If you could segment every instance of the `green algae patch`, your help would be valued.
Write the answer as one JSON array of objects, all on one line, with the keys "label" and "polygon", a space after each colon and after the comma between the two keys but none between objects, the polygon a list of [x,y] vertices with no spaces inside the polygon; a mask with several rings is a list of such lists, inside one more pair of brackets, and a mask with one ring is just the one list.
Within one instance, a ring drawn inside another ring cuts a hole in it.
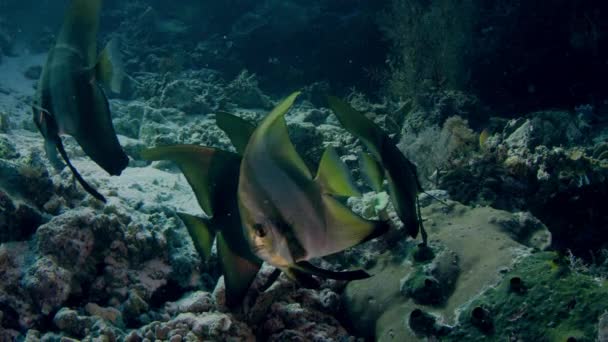
[{"label": "green algae patch", "polygon": [[[597,337],[597,324],[600,317],[608,307],[608,288],[594,277],[569,270],[566,264],[559,265],[557,253],[546,252],[535,254],[523,259],[496,287],[489,289],[476,299],[460,314],[459,323],[445,341],[475,341],[492,340],[503,341],[508,340],[562,342],[569,340],[582,341],[595,341]],[[484,333],[476,326],[471,318],[473,309],[481,307],[488,311],[492,322],[492,332]],[[511,279],[515,277],[521,278],[521,290],[514,291]]]}]

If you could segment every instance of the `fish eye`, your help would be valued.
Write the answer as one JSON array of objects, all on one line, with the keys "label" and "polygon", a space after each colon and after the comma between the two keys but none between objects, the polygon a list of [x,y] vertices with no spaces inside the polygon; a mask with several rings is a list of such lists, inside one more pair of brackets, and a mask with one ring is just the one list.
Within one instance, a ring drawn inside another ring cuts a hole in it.
[{"label": "fish eye", "polygon": [[264,226],[260,223],[255,223],[253,226],[254,231],[256,235],[257,236],[262,238],[266,236],[266,231]]}]

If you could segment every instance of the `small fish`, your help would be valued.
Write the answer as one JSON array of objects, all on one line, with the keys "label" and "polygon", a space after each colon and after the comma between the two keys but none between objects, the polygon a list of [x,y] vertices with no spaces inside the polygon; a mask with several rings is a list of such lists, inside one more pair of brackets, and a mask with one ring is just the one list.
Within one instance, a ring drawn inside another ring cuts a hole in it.
[{"label": "small fish", "polygon": [[479,146],[481,150],[484,150],[486,147],[486,143],[490,136],[490,133],[488,129],[486,128],[484,129],[483,129],[479,136]]},{"label": "small fish", "polygon": [[348,171],[334,150],[330,148],[324,152],[317,175],[313,177],[290,141],[284,116],[292,105],[299,93],[296,92],[285,99],[260,123],[251,136],[245,149],[241,163],[238,190],[238,204],[244,230],[251,249],[259,258],[280,269],[303,286],[312,287],[318,285],[310,275],[347,280],[360,279],[370,276],[362,270],[346,272],[334,272],[317,268],[307,261],[312,258],[333,254],[378,236],[388,229],[388,222],[365,220],[354,213],[332,196],[352,196],[359,195],[349,176]]},{"label": "small fish", "polygon": [[[424,243],[426,239],[419,211],[417,195],[423,190],[419,182],[415,165],[405,157],[390,137],[376,124],[362,113],[356,110],[346,102],[338,98],[329,96],[328,101],[330,107],[344,128],[363,142],[372,156],[365,154],[360,159],[361,169],[366,178],[370,179],[370,183],[377,191],[382,183],[382,176],[387,178],[391,200],[400,219],[404,224],[406,230],[413,239],[422,231]],[[385,172],[379,171],[380,166]]]},{"label": "small fish", "polygon": [[117,47],[115,41],[111,41],[101,53],[97,56],[97,37],[102,0],[72,0],[69,5],[61,31],[55,45],[50,51],[38,84],[36,97],[33,106],[33,119],[39,130],[45,139],[45,148],[48,158],[55,167],[62,168],[63,164],[57,155],[57,151],[85,190],[98,199],[105,202],[105,198],[86,182],[71,163],[64,149],[60,134],[68,134],[73,136],[88,156],[111,175],[119,175],[127,167],[128,158],[119,143],[113,126],[107,98],[99,82],[107,85],[112,91],[119,92],[123,77],[121,66],[117,59]]}]

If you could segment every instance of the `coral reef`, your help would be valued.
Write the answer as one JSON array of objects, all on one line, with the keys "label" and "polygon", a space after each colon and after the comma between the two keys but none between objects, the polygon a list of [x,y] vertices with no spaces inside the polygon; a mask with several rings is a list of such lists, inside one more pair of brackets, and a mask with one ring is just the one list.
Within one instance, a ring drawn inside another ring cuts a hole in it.
[{"label": "coral reef", "polygon": [[[88,159],[73,138],[63,137],[66,151],[83,176],[109,198],[103,206],[76,185],[69,169],[54,170],[45,157],[42,139],[31,119],[31,97],[48,49],[61,22],[62,9],[55,2],[0,1],[0,179],[0,341],[140,341],[253,340],[348,341],[367,339],[402,341],[431,340],[608,340],[608,318],[605,288],[608,275],[608,237],[605,199],[608,194],[608,125],[606,106],[595,82],[586,82],[592,69],[601,75],[606,65],[597,65],[606,35],[593,36],[604,14],[591,11],[586,3],[575,4],[573,14],[555,10],[564,1],[548,6],[522,2],[482,4],[477,0],[454,3],[447,1],[239,1],[217,2],[185,1],[178,6],[164,0],[106,1],[101,40],[120,39],[128,75],[121,94],[108,94],[114,126],[131,163],[120,177],[110,177]],[[319,289],[300,289],[284,275],[265,290],[272,269],[264,266],[240,309],[229,311],[224,302],[224,285],[215,251],[207,262],[202,262],[176,212],[202,215],[186,179],[170,163],[142,161],[139,152],[146,147],[187,142],[232,150],[228,137],[215,124],[215,113],[228,110],[255,125],[285,92],[303,87],[300,99],[286,118],[291,139],[311,171],[315,171],[326,146],[335,147],[364,195],[343,201],[363,217],[390,221],[392,228],[383,237],[313,263],[331,269],[363,268],[374,277],[350,283],[321,279]],[[375,193],[359,171],[358,154],[366,148],[343,129],[326,104],[327,94],[343,94],[353,106],[378,123],[416,165],[425,191],[418,196],[431,248],[425,250],[408,238],[386,192]],[[562,42],[541,52],[535,44],[548,32]],[[580,75],[553,73],[545,78],[546,70],[563,70],[564,62],[580,66]],[[557,74],[575,86],[550,93]],[[521,41],[523,45],[505,53],[506,42]],[[542,18],[544,30],[528,34]],[[598,51],[582,62],[582,55],[597,47]],[[568,33],[552,29],[558,22]],[[391,56],[386,54],[387,44],[394,44]]]}]

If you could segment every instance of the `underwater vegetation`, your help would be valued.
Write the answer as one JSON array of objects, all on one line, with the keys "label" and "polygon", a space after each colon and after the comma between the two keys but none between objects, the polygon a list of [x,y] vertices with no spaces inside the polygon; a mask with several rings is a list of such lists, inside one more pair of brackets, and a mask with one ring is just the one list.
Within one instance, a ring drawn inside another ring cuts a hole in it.
[{"label": "underwater vegetation", "polygon": [[182,1],[0,0],[0,341],[529,341],[608,341],[608,223],[605,199],[608,194],[608,126],[605,87],[605,5],[593,2],[453,1],[390,0],[326,1],[239,0],[220,2]]}]

